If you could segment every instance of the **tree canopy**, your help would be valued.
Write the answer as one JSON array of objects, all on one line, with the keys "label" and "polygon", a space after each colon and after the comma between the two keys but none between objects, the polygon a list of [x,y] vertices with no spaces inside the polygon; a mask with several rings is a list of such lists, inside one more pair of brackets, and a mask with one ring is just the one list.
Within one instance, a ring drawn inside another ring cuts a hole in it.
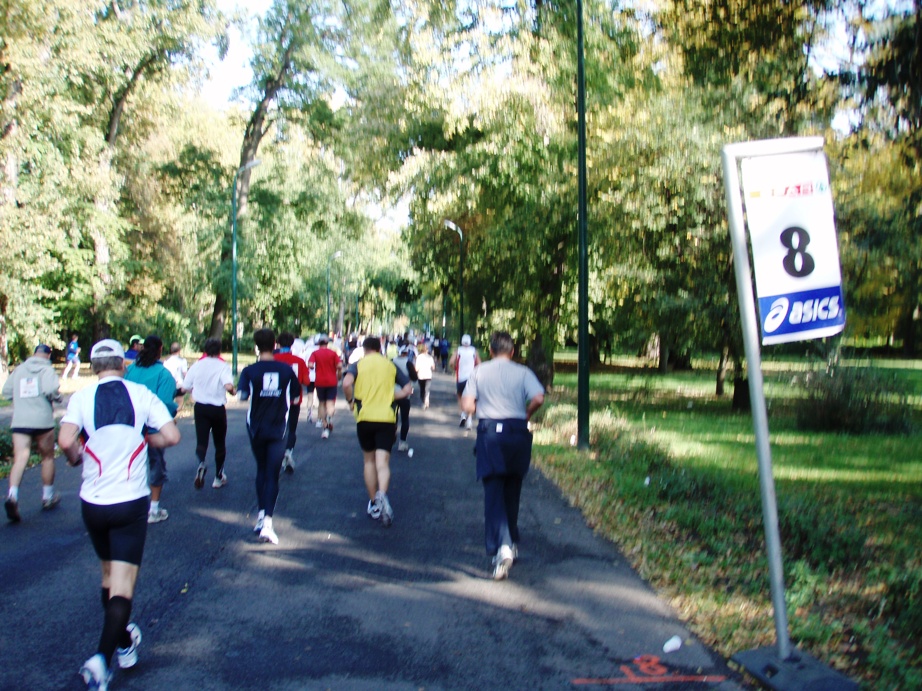
[{"label": "tree canopy", "polygon": [[[576,36],[574,3],[404,0],[274,1],[264,16],[224,17],[213,0],[29,2],[4,2],[0,47],[0,358],[5,365],[41,339],[61,348],[72,331],[91,338],[149,331],[193,344],[208,334],[230,339],[233,207],[237,206],[239,319],[246,333],[265,324],[307,333],[326,329],[328,282],[337,329],[439,329],[443,313],[449,333],[461,326],[480,339],[499,326],[512,332],[532,366],[550,383],[554,350],[576,338]],[[719,148],[730,141],[809,134],[825,135],[834,188],[849,317],[848,336],[868,344],[895,344],[915,353],[922,291],[920,136],[920,2],[738,0],[621,2],[585,2],[590,248],[590,328],[594,355],[615,346],[637,350],[656,342],[662,368],[688,361],[694,353],[717,351],[739,361],[737,317],[719,165]],[[203,102],[196,94],[204,76],[206,45],[226,50],[230,21],[247,26],[252,42],[253,79],[230,107]],[[376,227],[380,209],[400,204],[410,210],[404,229]]]}]

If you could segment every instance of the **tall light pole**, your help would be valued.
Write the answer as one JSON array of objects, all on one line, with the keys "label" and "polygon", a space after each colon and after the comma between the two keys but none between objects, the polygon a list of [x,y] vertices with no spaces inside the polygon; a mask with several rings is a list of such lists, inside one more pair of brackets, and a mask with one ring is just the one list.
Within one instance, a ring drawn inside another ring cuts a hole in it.
[{"label": "tall light pole", "polygon": [[232,373],[235,378],[238,373],[238,344],[237,321],[237,185],[239,174],[261,164],[261,159],[254,159],[236,170],[234,177],[232,195],[232,342],[233,346]]},{"label": "tall light pole", "polygon": [[342,251],[337,251],[331,255],[328,261],[327,282],[327,328],[326,332],[328,336],[331,329],[331,317],[330,313],[331,309],[331,265],[333,260],[342,256]]},{"label": "tall light pole", "polygon": [[459,300],[460,325],[459,344],[464,332],[464,303],[463,299],[464,287],[464,272],[463,233],[461,228],[451,220],[446,219],[444,222],[445,227],[455,231],[459,234],[460,239],[459,246],[459,281],[460,285]]}]

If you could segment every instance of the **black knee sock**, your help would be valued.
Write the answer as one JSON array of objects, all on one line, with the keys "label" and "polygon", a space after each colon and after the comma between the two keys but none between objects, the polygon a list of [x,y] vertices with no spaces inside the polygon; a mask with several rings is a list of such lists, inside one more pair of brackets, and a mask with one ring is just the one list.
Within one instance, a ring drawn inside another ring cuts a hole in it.
[{"label": "black knee sock", "polygon": [[115,596],[110,598],[105,611],[104,625],[98,648],[98,652],[103,655],[108,666],[117,647],[130,647],[130,637],[126,630],[130,617],[132,604],[131,600],[121,596]]},{"label": "black knee sock", "polygon": [[102,605],[104,610],[107,608],[110,596],[110,592],[108,588],[101,588],[101,597]]}]

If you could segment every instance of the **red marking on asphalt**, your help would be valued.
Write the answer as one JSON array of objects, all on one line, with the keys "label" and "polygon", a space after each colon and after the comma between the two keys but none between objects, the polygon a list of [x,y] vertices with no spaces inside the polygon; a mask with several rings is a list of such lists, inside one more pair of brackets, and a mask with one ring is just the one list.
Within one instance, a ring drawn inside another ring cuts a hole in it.
[{"label": "red marking on asphalt", "polygon": [[603,685],[608,686],[630,684],[708,683],[719,683],[725,681],[726,677],[722,675],[692,675],[670,674],[667,666],[661,663],[660,658],[653,656],[638,656],[631,665],[621,665],[620,670],[624,676],[607,678],[583,678],[573,679],[571,683],[575,685]]}]

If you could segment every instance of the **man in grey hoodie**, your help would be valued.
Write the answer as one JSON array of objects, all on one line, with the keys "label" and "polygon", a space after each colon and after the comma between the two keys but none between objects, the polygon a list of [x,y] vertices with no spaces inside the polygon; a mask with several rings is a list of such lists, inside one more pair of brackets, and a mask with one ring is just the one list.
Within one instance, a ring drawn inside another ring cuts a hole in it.
[{"label": "man in grey hoodie", "polygon": [[11,425],[13,448],[13,464],[9,474],[9,491],[5,506],[8,519],[13,523],[21,521],[19,509],[19,488],[31,451],[33,440],[41,457],[41,471],[43,486],[42,508],[46,510],[54,508],[60,502],[60,496],[54,490],[54,452],[55,444],[53,402],[63,402],[59,389],[59,379],[50,360],[51,348],[43,343],[35,348],[34,354],[12,372],[2,388],[2,395],[13,400],[14,407]]}]

